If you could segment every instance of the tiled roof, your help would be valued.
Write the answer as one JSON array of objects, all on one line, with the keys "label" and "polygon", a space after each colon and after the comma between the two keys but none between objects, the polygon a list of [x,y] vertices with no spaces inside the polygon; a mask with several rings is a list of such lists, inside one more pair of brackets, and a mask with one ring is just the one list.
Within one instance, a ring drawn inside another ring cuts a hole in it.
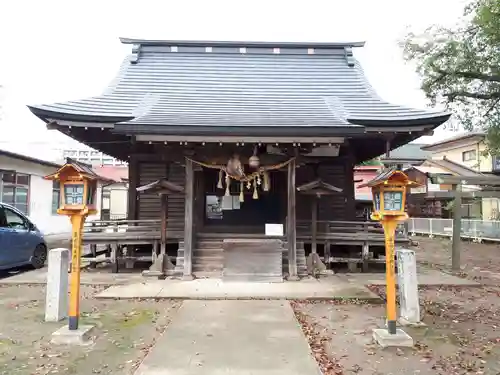
[{"label": "tiled roof", "polygon": [[378,96],[368,82],[360,65],[352,55],[352,47],[360,47],[363,43],[334,43],[330,44],[223,42],[151,41],[125,39],[121,42],[134,45],[132,53],[125,59],[116,78],[102,95],[76,101],[30,106],[31,111],[41,118],[77,121],[121,122],[115,126],[115,132],[164,132],[167,126],[171,134],[184,134],[198,127],[241,127],[247,130],[257,127],[297,128],[348,129],[353,132],[363,130],[363,126],[406,126],[414,124],[439,125],[448,119],[448,113],[438,111],[415,109],[386,102]]}]

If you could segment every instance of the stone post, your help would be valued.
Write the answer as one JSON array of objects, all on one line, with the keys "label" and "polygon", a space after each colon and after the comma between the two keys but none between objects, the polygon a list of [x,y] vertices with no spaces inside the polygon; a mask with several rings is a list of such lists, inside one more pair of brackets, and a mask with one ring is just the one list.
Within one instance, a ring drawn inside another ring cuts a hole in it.
[{"label": "stone post", "polygon": [[400,301],[400,314],[399,323],[402,325],[421,325],[420,318],[420,311],[418,289],[417,271],[415,251],[407,249],[397,249],[398,271],[398,281]]},{"label": "stone post", "polygon": [[69,249],[60,248],[49,250],[48,259],[47,284],[46,293],[45,321],[57,322],[67,317],[68,311],[68,278],[69,256]]}]

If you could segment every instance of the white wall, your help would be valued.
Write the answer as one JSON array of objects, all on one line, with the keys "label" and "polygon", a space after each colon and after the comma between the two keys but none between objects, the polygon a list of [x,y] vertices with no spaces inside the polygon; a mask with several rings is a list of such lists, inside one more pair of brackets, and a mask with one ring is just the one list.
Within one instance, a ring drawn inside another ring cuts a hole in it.
[{"label": "white wall", "polygon": [[[68,217],[56,214],[52,214],[52,190],[53,182],[48,180],[44,180],[43,177],[56,171],[56,168],[42,165],[35,163],[11,158],[6,156],[0,155],[0,169],[13,170],[19,173],[30,174],[29,203],[29,218],[44,234],[70,232],[71,228],[70,222]],[[96,202],[98,210],[100,209],[101,196],[101,189],[97,189],[97,193]],[[88,217],[86,221],[100,219],[99,211],[97,215],[93,215]]]},{"label": "white wall", "polygon": [[113,218],[113,216],[127,217],[128,201],[128,191],[127,187],[123,184],[115,184],[110,186],[110,214]]}]

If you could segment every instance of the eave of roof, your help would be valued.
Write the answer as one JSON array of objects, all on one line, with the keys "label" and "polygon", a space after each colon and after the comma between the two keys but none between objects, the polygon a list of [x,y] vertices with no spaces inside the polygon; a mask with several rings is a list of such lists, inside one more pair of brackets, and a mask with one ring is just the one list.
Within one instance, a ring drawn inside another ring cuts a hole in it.
[{"label": "eave of roof", "polygon": [[365,42],[361,41],[355,42],[286,42],[258,41],[211,41],[207,40],[203,41],[197,40],[163,40],[141,39],[119,37],[122,44],[134,44],[148,46],[180,46],[203,47],[246,47],[269,48],[277,48],[281,47],[294,48],[326,48],[353,47],[364,47]]}]

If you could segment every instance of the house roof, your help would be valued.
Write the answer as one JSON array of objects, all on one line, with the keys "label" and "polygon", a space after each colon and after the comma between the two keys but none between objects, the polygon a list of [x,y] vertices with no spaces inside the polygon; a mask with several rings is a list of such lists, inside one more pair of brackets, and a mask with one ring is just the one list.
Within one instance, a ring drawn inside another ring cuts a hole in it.
[{"label": "house roof", "polygon": [[37,164],[49,167],[60,168],[61,164],[44,160],[27,156],[25,155],[20,154],[4,150],[0,150],[0,155],[8,157],[14,159],[20,160]]},{"label": "house roof", "polygon": [[451,114],[439,111],[416,109],[389,103],[380,98],[368,82],[361,67],[352,54],[352,47],[361,47],[364,43],[269,43],[247,42],[170,41],[122,39],[122,43],[133,45],[132,52],[124,61],[116,78],[101,95],[74,101],[28,106],[33,113],[47,122],[64,120],[81,122],[88,126],[93,122],[109,123],[113,133],[140,134],[203,135],[225,127],[240,135],[284,134],[303,135],[307,134],[322,135],[363,133],[366,126],[399,126],[406,128],[413,125],[434,127],[446,121]]},{"label": "house roof", "polygon": [[384,165],[357,165],[354,167],[354,171],[363,172],[376,172],[384,167],[382,166]]},{"label": "house roof", "polygon": [[500,186],[500,177],[494,175],[481,173],[461,164],[452,161],[445,158],[441,159],[429,159],[425,161],[424,165],[411,167],[428,175],[432,179],[433,183],[448,184],[477,185],[494,186]]},{"label": "house roof", "polygon": [[464,177],[476,177],[480,176],[482,177],[486,176],[481,173],[474,170],[473,169],[459,163],[450,160],[445,157],[438,159],[427,159],[422,165],[410,167],[428,175],[448,175]]},{"label": "house roof", "polygon": [[450,174],[452,173],[448,170],[437,166],[431,166],[422,165],[418,166],[413,166],[411,167],[425,174]]},{"label": "house roof", "polygon": [[430,159],[426,160],[426,164],[447,170],[453,174],[459,176],[472,176],[483,175],[473,169],[466,166],[443,157],[444,158],[438,159]]},{"label": "house roof", "polygon": [[472,140],[476,137],[478,141],[485,139],[487,133],[483,132],[469,132],[457,135],[438,142],[422,146],[422,150],[427,151],[436,151],[443,148],[450,146],[456,142],[468,140]]},{"label": "house roof", "polygon": [[128,166],[93,166],[92,169],[99,175],[113,181],[119,182],[128,180]]},{"label": "house roof", "polygon": [[426,146],[425,144],[409,143],[390,151],[390,156],[388,159],[384,154],[381,158],[382,161],[390,159],[391,160],[424,160],[432,155],[432,152],[423,150],[422,147]]}]

